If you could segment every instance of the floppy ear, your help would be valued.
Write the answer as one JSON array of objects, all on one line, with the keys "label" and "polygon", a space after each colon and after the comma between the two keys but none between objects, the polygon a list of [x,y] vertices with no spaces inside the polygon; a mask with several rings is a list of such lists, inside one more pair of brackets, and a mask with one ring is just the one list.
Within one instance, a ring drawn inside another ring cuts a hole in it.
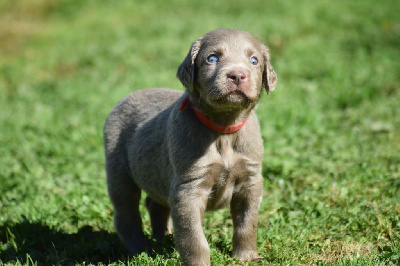
[{"label": "floppy ear", "polygon": [[182,62],[178,68],[177,74],[176,75],[187,90],[192,91],[195,74],[195,60],[200,49],[201,43],[201,38],[193,42],[190,50],[183,62]]},{"label": "floppy ear", "polygon": [[270,58],[268,50],[268,48],[264,46],[263,54],[264,60],[264,66],[263,81],[267,94],[271,91],[273,91],[275,88],[277,81],[277,76],[271,64],[270,63]]}]

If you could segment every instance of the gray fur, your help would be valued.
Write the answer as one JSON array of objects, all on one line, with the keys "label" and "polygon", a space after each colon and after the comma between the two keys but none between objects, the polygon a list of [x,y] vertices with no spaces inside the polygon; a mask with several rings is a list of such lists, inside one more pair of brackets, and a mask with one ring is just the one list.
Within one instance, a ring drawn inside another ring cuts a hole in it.
[{"label": "gray fur", "polygon": [[[125,247],[133,254],[137,254],[147,249],[147,240],[143,233],[139,205],[141,189],[147,193],[146,205],[150,213],[153,234],[156,240],[160,241],[166,233],[170,233],[172,220],[176,246],[185,265],[210,265],[209,247],[202,229],[202,220],[205,211],[218,209],[230,205],[234,229],[232,256],[244,261],[260,260],[256,247],[257,223],[258,210],[261,199],[263,179],[261,173],[263,146],[258,120],[253,110],[258,102],[263,87],[269,92],[276,87],[276,75],[270,63],[268,50],[258,39],[246,32],[227,29],[221,29],[209,33],[193,43],[188,55],[179,67],[177,75],[186,89],[185,93],[168,89],[149,89],[137,91],[122,99],[111,112],[104,127],[107,181],[109,194],[114,207],[114,219],[116,230]],[[247,119],[245,126],[237,132],[229,134],[217,133],[204,126],[195,116],[192,108],[197,108],[216,123],[228,125]],[[207,62],[208,55],[216,53],[221,60],[214,64]],[[179,107],[188,94],[191,103],[180,112]],[[252,55],[258,59],[258,65],[252,65],[249,60]]]}]

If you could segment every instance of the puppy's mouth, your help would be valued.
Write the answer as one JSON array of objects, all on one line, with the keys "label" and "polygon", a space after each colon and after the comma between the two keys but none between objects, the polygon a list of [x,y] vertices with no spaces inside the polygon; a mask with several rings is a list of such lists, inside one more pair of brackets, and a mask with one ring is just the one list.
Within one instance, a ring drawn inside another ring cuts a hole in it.
[{"label": "puppy's mouth", "polygon": [[226,101],[231,102],[240,102],[249,100],[248,96],[242,91],[240,89],[236,89],[232,91],[225,94],[223,98],[225,98]]},{"label": "puppy's mouth", "polygon": [[238,88],[235,89],[225,93],[221,93],[215,94],[210,97],[209,96],[209,101],[213,103],[221,106],[228,105],[245,105],[253,101],[248,96],[248,95]]}]

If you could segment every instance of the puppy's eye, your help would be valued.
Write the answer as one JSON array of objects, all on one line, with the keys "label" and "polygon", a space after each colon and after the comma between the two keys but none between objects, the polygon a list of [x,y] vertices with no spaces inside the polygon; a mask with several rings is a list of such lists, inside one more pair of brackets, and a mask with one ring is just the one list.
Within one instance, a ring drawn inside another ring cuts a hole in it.
[{"label": "puppy's eye", "polygon": [[218,55],[213,54],[209,56],[208,55],[207,62],[210,63],[215,63],[219,62],[219,58]]},{"label": "puppy's eye", "polygon": [[254,56],[253,55],[250,59],[250,63],[254,65],[257,65],[258,63],[258,59]]}]

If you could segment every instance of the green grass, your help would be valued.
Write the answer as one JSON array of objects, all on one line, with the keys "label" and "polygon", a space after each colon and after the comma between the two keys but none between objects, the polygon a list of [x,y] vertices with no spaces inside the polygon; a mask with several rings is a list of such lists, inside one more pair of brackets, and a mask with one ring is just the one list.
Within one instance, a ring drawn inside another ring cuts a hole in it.
[{"label": "green grass", "polygon": [[[108,113],[119,99],[134,90],[151,87],[169,87],[182,90],[182,86],[175,77],[176,69],[185,56],[192,41],[209,31],[221,27],[238,28],[252,32],[270,47],[273,65],[279,77],[277,89],[268,96],[264,95],[257,109],[265,145],[263,168],[265,190],[259,218],[258,251],[265,258],[260,265],[332,264],[337,265],[400,265],[400,30],[400,1],[278,1],[182,1],[90,1],[0,0],[0,207],[0,264],[77,265],[99,264],[160,265],[174,265],[180,260],[170,237],[163,245],[154,245],[154,252],[130,258],[121,246],[112,224],[112,208],[106,191],[102,137],[102,127]],[[232,226],[228,210],[206,215],[204,223],[205,233],[212,249],[211,258],[214,265],[239,264],[230,258]],[[149,217],[143,207],[144,231],[150,236]]]}]

